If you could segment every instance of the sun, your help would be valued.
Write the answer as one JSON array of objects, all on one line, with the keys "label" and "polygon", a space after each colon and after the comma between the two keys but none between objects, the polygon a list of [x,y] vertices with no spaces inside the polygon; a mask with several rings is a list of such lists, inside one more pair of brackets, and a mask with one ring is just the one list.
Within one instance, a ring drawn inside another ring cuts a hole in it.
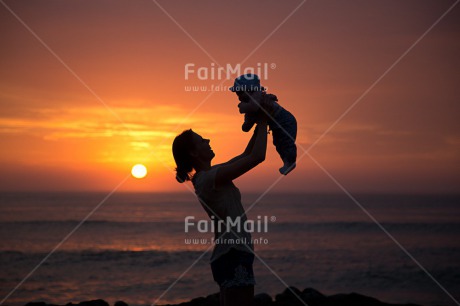
[{"label": "sun", "polygon": [[139,179],[144,178],[147,174],[147,169],[144,165],[140,164],[137,164],[133,166],[131,172],[132,176]]}]

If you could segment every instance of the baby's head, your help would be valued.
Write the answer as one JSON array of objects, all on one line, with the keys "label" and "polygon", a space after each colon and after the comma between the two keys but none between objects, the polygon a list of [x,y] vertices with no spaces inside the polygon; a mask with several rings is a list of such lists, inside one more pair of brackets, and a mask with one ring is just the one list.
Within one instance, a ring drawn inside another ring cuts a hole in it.
[{"label": "baby's head", "polygon": [[238,96],[238,100],[242,102],[249,102],[250,98],[254,93],[259,94],[266,89],[260,85],[260,80],[258,75],[256,74],[247,73],[239,76],[235,80],[232,87],[230,87],[230,91],[234,92]]}]

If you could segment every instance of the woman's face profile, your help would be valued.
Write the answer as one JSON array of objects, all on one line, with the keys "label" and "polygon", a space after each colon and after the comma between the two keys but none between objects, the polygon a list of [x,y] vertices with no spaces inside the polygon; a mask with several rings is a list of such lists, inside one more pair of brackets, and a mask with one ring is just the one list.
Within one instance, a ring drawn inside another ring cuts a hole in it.
[{"label": "woman's face profile", "polygon": [[210,141],[209,139],[205,139],[200,135],[194,132],[193,137],[193,145],[194,143],[193,155],[197,158],[204,161],[210,161],[215,155],[210,145]]}]

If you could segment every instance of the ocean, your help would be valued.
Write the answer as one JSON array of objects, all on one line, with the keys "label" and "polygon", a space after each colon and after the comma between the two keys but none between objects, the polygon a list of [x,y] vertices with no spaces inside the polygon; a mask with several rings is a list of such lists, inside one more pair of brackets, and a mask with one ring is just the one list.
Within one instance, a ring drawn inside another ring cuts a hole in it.
[{"label": "ocean", "polygon": [[[212,279],[209,263],[212,247],[212,232],[199,232],[209,219],[192,193],[117,193],[108,198],[84,223],[80,222],[108,195],[103,193],[0,193],[0,297],[4,305],[22,305],[31,301],[45,301],[49,303],[62,304],[100,298],[112,303],[120,299],[131,305],[143,305],[177,303],[218,292],[218,288]],[[286,284],[301,289],[312,287],[325,294],[358,292],[391,303],[417,303],[425,305],[458,305],[453,299],[460,300],[460,195],[355,195],[356,199],[368,214],[344,194],[268,194],[255,203],[260,194],[243,194],[243,204],[248,211],[248,218],[265,230],[253,233],[257,257],[254,264],[256,279],[255,294],[265,292],[273,296],[283,291]],[[193,224],[185,233],[185,219],[188,215]]]}]

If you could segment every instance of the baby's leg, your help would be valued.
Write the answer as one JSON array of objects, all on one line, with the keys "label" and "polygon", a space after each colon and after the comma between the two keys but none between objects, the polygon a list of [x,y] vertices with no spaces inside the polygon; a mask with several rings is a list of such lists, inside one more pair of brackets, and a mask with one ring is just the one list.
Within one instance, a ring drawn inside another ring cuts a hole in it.
[{"label": "baby's leg", "polygon": [[273,142],[275,146],[278,153],[283,161],[283,166],[279,170],[281,174],[286,175],[296,167],[297,148],[295,143],[297,132],[297,123],[295,118],[292,114],[287,111],[283,109],[283,111],[278,114],[271,123],[271,125],[273,132]]},{"label": "baby's leg", "polygon": [[[280,155],[283,161],[283,165],[279,170],[280,174],[286,175],[296,167],[297,148],[296,147],[295,142],[288,136],[284,134],[281,134],[280,137],[285,139],[281,141],[284,145],[278,145],[277,147],[277,151]],[[274,137],[275,139],[275,134]]]}]

